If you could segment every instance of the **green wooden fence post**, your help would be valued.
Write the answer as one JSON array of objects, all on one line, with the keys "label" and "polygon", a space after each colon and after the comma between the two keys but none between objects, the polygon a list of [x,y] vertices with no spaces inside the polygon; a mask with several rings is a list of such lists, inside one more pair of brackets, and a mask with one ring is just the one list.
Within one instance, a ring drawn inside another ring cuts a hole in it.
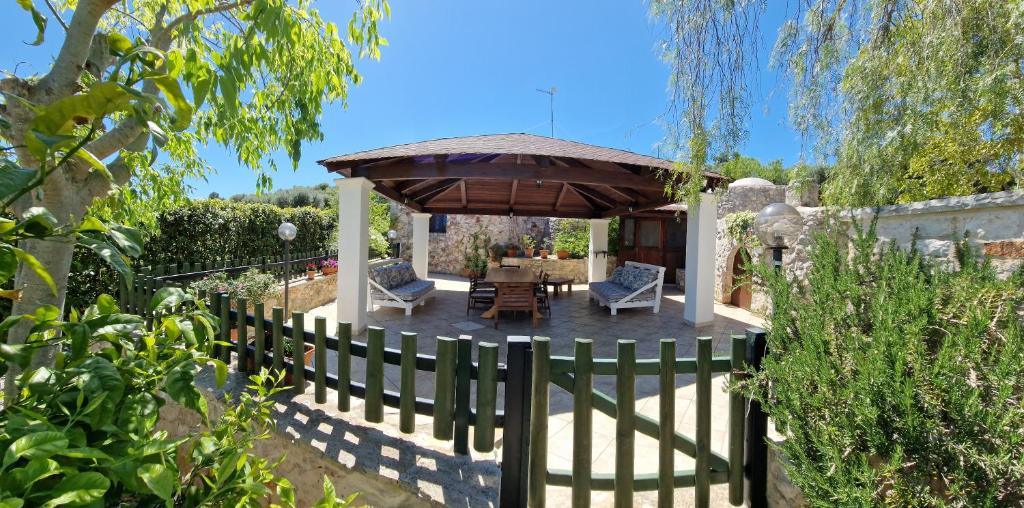
[{"label": "green wooden fence post", "polygon": [[255,352],[253,366],[255,372],[259,372],[265,364],[266,345],[264,313],[264,305],[262,302],[254,303],[253,311],[255,319],[254,327],[255,343]]},{"label": "green wooden fence post", "polygon": [[119,307],[122,312],[131,312],[128,309],[129,300],[128,296],[127,283],[124,277],[119,275],[118,278],[119,284],[118,299],[118,303]]},{"label": "green wooden fence post", "polygon": [[433,436],[437,439],[446,440],[451,440],[453,435],[453,422],[456,360],[457,356],[457,343],[455,339],[444,337],[438,337],[436,343],[435,382]]},{"label": "green wooden fence post", "polygon": [[[729,395],[729,446],[728,450],[729,474],[729,494],[730,504],[739,505],[744,502],[744,482],[743,473],[745,425],[745,398],[738,390],[732,389]],[[735,383],[744,378],[744,365],[746,350],[746,338],[742,335],[732,335],[731,340],[731,368],[730,379],[731,383]]]},{"label": "green wooden fence post", "polygon": [[662,339],[660,343],[659,368],[659,431],[658,506],[662,508],[669,508],[673,506],[674,454],[673,440],[674,436],[675,412],[675,339]]},{"label": "green wooden fence post", "polygon": [[695,507],[700,508],[706,508],[710,501],[710,453],[711,379],[712,341],[711,337],[698,337],[697,342],[696,406],[697,410],[696,423],[695,488]]},{"label": "green wooden fence post", "polygon": [[315,349],[314,358],[315,384],[315,402],[319,404],[325,403],[327,399],[326,372],[326,318],[318,315],[315,319],[315,341],[314,345]]},{"label": "green wooden fence post", "polygon": [[476,421],[474,431],[474,449],[480,452],[491,452],[494,448],[494,434],[496,414],[498,345],[493,343],[480,342],[478,352],[478,371],[476,409]]},{"label": "green wooden fence post", "polygon": [[236,300],[237,324],[236,352],[237,372],[245,372],[247,369],[247,360],[248,334],[247,323],[248,303],[246,299],[241,297]]},{"label": "green wooden fence post", "polygon": [[299,312],[293,312],[292,317],[292,367],[293,393],[302,395],[305,391],[305,361],[304,322],[304,314]]},{"label": "green wooden fence post", "polygon": [[404,433],[412,433],[415,429],[415,412],[416,390],[415,386],[417,345],[417,334],[409,332],[401,332],[400,386],[399,394],[400,398],[400,431]]},{"label": "green wooden fence post", "polygon": [[219,325],[214,336],[210,338],[209,353],[212,357],[216,357],[220,347],[215,343],[219,340],[220,334],[220,329],[224,327],[225,323],[221,321],[220,304],[219,294],[211,291],[208,295],[209,301],[209,312],[218,319]]},{"label": "green wooden fence post", "polygon": [[383,328],[370,326],[367,331],[366,376],[365,381],[366,391],[364,408],[365,412],[364,417],[367,421],[378,423],[383,421],[383,409],[384,365],[383,361],[385,332]]},{"label": "green wooden fence post", "polygon": [[338,348],[337,352],[338,404],[338,410],[346,412],[350,410],[351,366],[351,323],[345,322],[339,322],[337,328]]},{"label": "green wooden fence post", "polygon": [[145,277],[146,284],[145,287],[145,294],[146,296],[144,300],[143,308],[145,312],[147,329],[153,330],[154,312],[149,310],[151,301],[156,290],[155,287],[155,279],[147,275]]},{"label": "green wooden fence post", "polygon": [[590,507],[591,502],[591,491],[590,484],[592,473],[592,395],[593,345],[591,340],[578,338],[575,341],[573,415],[572,506],[576,508]]},{"label": "green wooden fence post", "polygon": [[272,344],[273,356],[272,367],[275,371],[275,375],[279,375],[284,369],[283,325],[284,321],[283,308],[275,306],[272,310]]},{"label": "green wooden fence post", "polygon": [[469,453],[469,444],[468,439],[470,415],[470,400],[472,357],[472,340],[470,336],[462,335],[457,342],[456,389],[455,395],[454,448],[454,453],[465,455]]},{"label": "green wooden fence post", "polygon": [[543,508],[546,503],[546,483],[547,469],[549,396],[550,392],[550,338],[536,337],[533,342],[532,402],[531,407],[529,477],[528,492],[528,505],[537,508]]},{"label": "green wooden fence post", "polygon": [[617,346],[616,395],[616,442],[614,491],[614,505],[618,508],[632,507],[634,486],[635,416],[635,391],[636,343],[632,340],[619,340]]},{"label": "green wooden fence post", "polygon": [[230,362],[231,348],[229,344],[231,340],[231,331],[232,325],[230,317],[230,312],[231,308],[229,295],[225,293],[219,294],[220,306],[220,315],[222,324],[220,336],[220,340],[222,343],[219,356],[222,361],[227,364]]}]

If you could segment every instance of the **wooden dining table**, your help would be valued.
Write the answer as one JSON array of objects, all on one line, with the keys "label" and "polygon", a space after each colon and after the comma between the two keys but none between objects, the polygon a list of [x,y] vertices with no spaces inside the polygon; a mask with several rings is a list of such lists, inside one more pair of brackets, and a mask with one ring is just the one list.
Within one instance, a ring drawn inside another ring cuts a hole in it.
[{"label": "wooden dining table", "polygon": [[[538,284],[540,281],[539,277],[531,270],[522,268],[493,268],[488,270],[484,282],[492,284],[496,287],[496,295],[500,295],[503,285],[512,284]],[[497,303],[498,299],[496,297],[495,304],[489,309],[480,315],[481,318],[488,319],[493,319],[497,311]],[[538,319],[542,316],[540,312],[535,309],[533,319]]]}]

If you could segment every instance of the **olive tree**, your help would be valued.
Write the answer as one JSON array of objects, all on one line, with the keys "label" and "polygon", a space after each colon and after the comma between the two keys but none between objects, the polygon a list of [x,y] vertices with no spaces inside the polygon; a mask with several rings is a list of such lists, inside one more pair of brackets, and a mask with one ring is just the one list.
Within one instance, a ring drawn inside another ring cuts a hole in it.
[{"label": "olive tree", "polygon": [[[344,29],[323,19],[309,0],[68,0],[64,2],[17,0],[40,30],[36,43],[41,43],[48,20],[40,9],[48,7],[50,17],[58,23],[62,43],[46,73],[26,77],[10,71],[0,81],[0,135],[4,146],[0,190],[4,209],[20,217],[43,215],[47,228],[78,228],[97,199],[140,194],[124,192],[132,184],[158,185],[163,175],[153,169],[159,154],[172,167],[201,175],[207,168],[197,149],[210,141],[232,149],[242,165],[255,169],[259,183],[267,187],[274,162],[269,153],[283,149],[294,165],[299,161],[302,142],[322,138],[319,118],[326,103],[346,100],[348,87],[360,79],[353,62],[357,54],[377,58],[385,41],[376,30],[379,21],[390,14],[386,0],[362,0]],[[25,314],[44,304],[62,309],[74,245],[82,236],[61,235],[19,240],[18,247],[33,264],[16,263],[15,288],[21,292],[11,314]],[[124,272],[128,270],[123,251],[105,241],[81,241]],[[8,343],[23,342],[32,323],[21,323],[10,329]],[[41,264],[52,278],[52,283],[32,268]],[[53,361],[41,354],[38,362]]]}]

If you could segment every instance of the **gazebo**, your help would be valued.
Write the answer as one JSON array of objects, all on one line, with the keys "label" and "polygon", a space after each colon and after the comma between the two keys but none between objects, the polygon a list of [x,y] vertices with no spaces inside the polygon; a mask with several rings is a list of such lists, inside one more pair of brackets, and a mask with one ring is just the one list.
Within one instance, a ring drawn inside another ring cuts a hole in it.
[{"label": "gazebo", "polygon": [[[664,193],[667,186],[679,183],[671,161],[616,149],[527,134],[499,134],[440,139],[374,149],[317,161],[328,170],[345,176],[336,180],[339,194],[339,240],[338,320],[351,322],[355,331],[366,327],[368,260],[368,218],[369,192],[373,190],[413,210],[412,264],[418,277],[427,278],[429,216],[434,213],[585,218],[590,220],[590,241],[588,263],[590,281],[605,280],[604,262],[596,253],[607,251],[608,222],[612,217],[656,209],[673,203]],[[716,204],[711,191],[726,180],[719,174],[705,172],[700,203],[687,209],[686,294],[683,322],[696,327],[713,321],[713,288],[716,233]]]}]

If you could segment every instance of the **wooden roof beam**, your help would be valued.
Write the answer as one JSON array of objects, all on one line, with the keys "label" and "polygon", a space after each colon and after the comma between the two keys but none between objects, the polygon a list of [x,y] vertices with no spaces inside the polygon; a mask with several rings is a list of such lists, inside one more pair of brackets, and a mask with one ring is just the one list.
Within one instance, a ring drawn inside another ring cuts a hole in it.
[{"label": "wooden roof beam", "polygon": [[622,203],[622,202],[591,188],[581,184],[570,184],[578,193],[585,194],[603,203],[608,208],[612,208]]},{"label": "wooden roof beam", "polygon": [[409,199],[418,202],[422,200],[427,199],[443,192],[460,183],[463,179],[453,178],[446,179],[443,179],[432,185],[422,189],[415,194],[409,195]]},{"label": "wooden roof beam", "polygon": [[385,180],[448,178],[468,178],[488,180],[541,180],[546,181],[580,183],[590,185],[611,185],[636,189],[663,190],[664,186],[662,181],[653,177],[643,177],[631,173],[584,168],[568,167],[554,170],[537,166],[505,163],[481,163],[459,164],[447,163],[441,171],[433,165],[415,164],[407,161],[376,168],[354,168],[351,176],[364,177],[374,181]]},{"label": "wooden roof beam", "polygon": [[376,183],[374,189],[377,192],[394,201],[402,204],[415,211],[419,212],[423,211],[423,207],[418,203],[409,199],[405,196],[400,194],[395,190],[385,186],[380,183]]},{"label": "wooden roof beam", "polygon": [[512,183],[509,201],[509,206],[512,207],[515,205],[516,198],[518,187],[519,180],[517,179],[512,181]]},{"label": "wooden roof beam", "polygon": [[561,189],[555,202],[553,206],[553,210],[557,212],[560,208],[563,200],[566,194],[570,187],[568,183],[563,182]]}]

